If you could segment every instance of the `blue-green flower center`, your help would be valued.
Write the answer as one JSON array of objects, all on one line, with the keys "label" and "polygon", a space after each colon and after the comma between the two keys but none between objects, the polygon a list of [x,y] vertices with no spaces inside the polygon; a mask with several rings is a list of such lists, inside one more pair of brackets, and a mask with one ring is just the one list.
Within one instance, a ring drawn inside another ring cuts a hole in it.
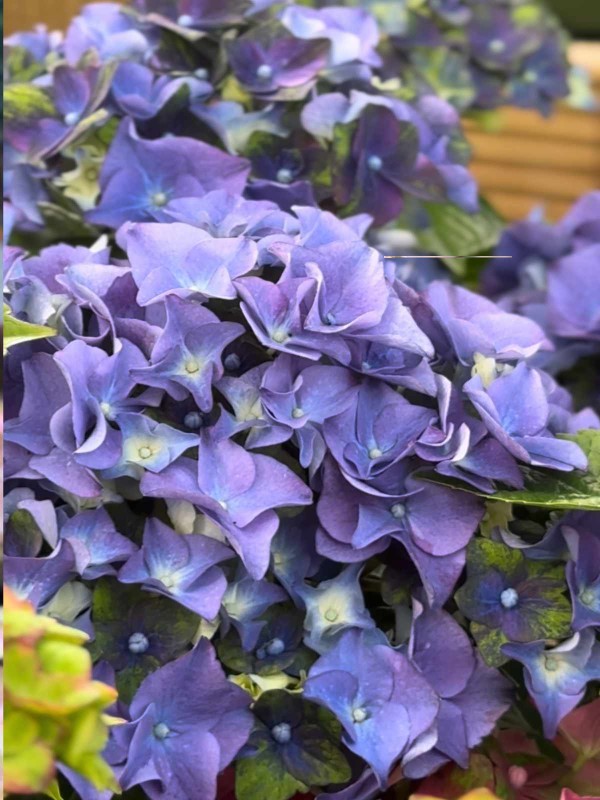
[{"label": "blue-green flower center", "polygon": [[334,608],[330,608],[325,611],[324,616],[327,621],[332,623],[337,620],[339,616],[339,612]]},{"label": "blue-green flower center", "polygon": [[232,353],[227,355],[223,362],[226,369],[230,371],[237,370],[241,365],[241,359],[236,353]]},{"label": "blue-green flower center", "polygon": [[559,666],[559,663],[556,657],[552,656],[546,656],[545,658],[544,665],[546,670],[553,672],[557,670]]},{"label": "blue-green flower center", "polygon": [[272,332],[271,337],[272,340],[280,344],[285,342],[289,338],[289,334],[285,331],[281,329],[277,329]]},{"label": "blue-green flower center", "polygon": [[165,192],[159,191],[151,195],[151,202],[153,206],[157,207],[161,207],[165,205],[168,201],[168,197]]},{"label": "blue-green flower center", "polygon": [[64,117],[64,121],[66,125],[71,126],[75,125],[79,120],[80,116],[76,111],[72,111],[67,113]]},{"label": "blue-green flower center", "polygon": [[396,503],[390,507],[390,511],[393,517],[398,520],[403,518],[406,514],[406,510],[404,504],[400,503]]},{"label": "blue-green flower center", "polygon": [[282,722],[274,726],[271,730],[271,734],[273,738],[277,743],[282,744],[287,744],[291,739],[291,727],[288,723]]},{"label": "blue-green flower center", "polygon": [[285,651],[285,643],[279,638],[275,638],[266,644],[265,649],[267,654],[273,656],[279,655]]},{"label": "blue-green flower center", "polygon": [[257,649],[256,656],[259,660],[263,660],[268,656],[277,656],[284,652],[286,646],[283,640],[279,638],[274,638]]},{"label": "blue-green flower center", "polygon": [[585,605],[592,605],[595,599],[593,590],[588,588],[581,591],[580,598],[581,602]]},{"label": "blue-green flower center", "polygon": [[192,16],[187,14],[183,14],[178,17],[177,22],[179,26],[184,27],[189,27],[193,25],[194,20]]},{"label": "blue-green flower center", "polygon": [[368,454],[369,459],[374,460],[380,458],[383,454],[382,450],[376,447],[372,447],[374,448],[369,449]]},{"label": "blue-green flower center", "polygon": [[507,588],[502,592],[500,596],[500,600],[501,604],[504,608],[509,609],[513,608],[517,605],[519,598],[517,591],[513,588]]},{"label": "blue-green flower center", "polygon": [[352,710],[352,718],[354,722],[359,724],[363,722],[367,719],[368,715],[366,708],[359,707]]},{"label": "blue-green flower center", "polygon": [[184,367],[185,371],[189,374],[193,374],[197,373],[200,369],[200,365],[196,358],[190,358],[185,362]]},{"label": "blue-green flower center", "polygon": [[501,39],[492,39],[489,43],[488,47],[491,52],[498,54],[502,52],[506,49],[506,43]]},{"label": "blue-green flower center", "polygon": [[305,414],[304,410],[303,409],[299,407],[295,407],[292,411],[292,416],[293,418],[298,419],[302,418]]},{"label": "blue-green flower center", "polygon": [[209,71],[205,68],[197,68],[194,73],[195,77],[196,77],[201,80],[207,80],[209,76]]},{"label": "blue-green flower center", "polygon": [[149,647],[149,641],[145,634],[141,632],[135,632],[129,637],[128,644],[128,648],[131,653],[138,654],[146,652]]},{"label": "blue-green flower center", "polygon": [[271,66],[267,64],[262,64],[257,68],[256,73],[257,77],[262,80],[267,80],[271,78],[273,74],[273,70]]},{"label": "blue-green flower center", "polygon": [[278,170],[276,177],[279,183],[288,184],[292,182],[293,178],[293,174],[291,170],[287,168],[282,168]]},{"label": "blue-green flower center", "polygon": [[370,155],[367,160],[367,164],[370,170],[377,172],[381,170],[383,163],[382,159],[377,155]]},{"label": "blue-green flower center", "polygon": [[153,733],[155,737],[160,740],[164,740],[169,735],[170,731],[169,727],[163,722],[160,722],[153,726]]},{"label": "blue-green flower center", "polygon": [[150,458],[152,455],[152,450],[151,448],[147,446],[142,446],[144,447],[139,448],[138,453],[139,457],[144,460]]},{"label": "blue-green flower center", "polygon": [[202,427],[203,421],[202,415],[198,412],[189,412],[184,418],[184,425],[188,428],[193,430],[198,429]]}]

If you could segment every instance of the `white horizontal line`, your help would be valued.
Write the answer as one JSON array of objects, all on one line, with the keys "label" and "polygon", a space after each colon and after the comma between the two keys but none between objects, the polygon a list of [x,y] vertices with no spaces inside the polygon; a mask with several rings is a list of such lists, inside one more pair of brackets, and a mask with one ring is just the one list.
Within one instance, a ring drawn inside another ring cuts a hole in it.
[{"label": "white horizontal line", "polygon": [[499,256],[466,256],[444,255],[432,255],[434,256],[426,255],[384,255],[383,258],[389,259],[396,258],[415,259],[430,258],[451,259],[466,258],[489,259],[509,259],[514,257],[509,255]]}]

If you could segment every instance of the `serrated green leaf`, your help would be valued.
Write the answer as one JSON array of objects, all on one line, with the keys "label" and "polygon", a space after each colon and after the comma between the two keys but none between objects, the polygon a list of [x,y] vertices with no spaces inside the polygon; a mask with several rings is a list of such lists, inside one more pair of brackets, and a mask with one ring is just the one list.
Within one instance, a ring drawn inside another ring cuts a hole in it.
[{"label": "serrated green leaf", "polygon": [[459,481],[434,473],[427,473],[420,476],[425,480],[465,491],[493,501],[530,506],[537,506],[551,509],[600,511],[600,430],[585,430],[573,435],[563,437],[575,442],[580,446],[588,458],[588,471],[584,473],[578,470],[567,473],[560,473],[529,467],[522,467],[525,479],[525,490],[501,490],[493,494],[484,493]]},{"label": "serrated green leaf", "polygon": [[4,353],[6,353],[9,347],[25,342],[42,338],[47,338],[55,335],[57,331],[52,328],[41,325],[35,325],[15,318],[11,315],[8,306],[4,305],[3,322],[3,345]]},{"label": "serrated green leaf", "polygon": [[423,203],[429,215],[429,227],[418,233],[419,244],[423,250],[441,258],[454,273],[460,276],[464,275],[467,267],[468,257],[489,252],[497,245],[505,223],[485,200],[480,199],[480,211],[476,213],[469,213],[452,204],[446,203]]}]

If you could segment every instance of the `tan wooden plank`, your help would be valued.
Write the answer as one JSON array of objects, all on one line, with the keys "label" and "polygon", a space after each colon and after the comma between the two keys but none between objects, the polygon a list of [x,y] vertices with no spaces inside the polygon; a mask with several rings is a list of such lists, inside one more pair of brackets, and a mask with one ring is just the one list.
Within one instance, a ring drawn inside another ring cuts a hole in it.
[{"label": "tan wooden plank", "polygon": [[534,193],[544,197],[559,199],[575,198],[584,193],[598,186],[597,176],[555,169],[551,164],[547,168],[527,167],[516,165],[495,164],[475,161],[472,165],[473,174],[482,187],[515,193]]},{"label": "tan wooden plank", "polygon": [[[499,129],[495,136],[508,135],[514,135],[525,138],[556,140],[568,143],[578,143],[600,145],[600,114],[592,112],[579,111],[560,106],[552,118],[542,118],[536,111],[512,108],[506,108],[499,111]],[[468,134],[475,130],[481,130],[479,124],[466,119],[465,128]]]},{"label": "tan wooden plank", "polygon": [[529,166],[538,166],[596,174],[600,186],[600,146],[579,142],[570,147],[560,141],[537,138],[528,138],[509,133],[495,135],[473,130],[468,136],[473,149],[474,158],[481,162],[488,162]]},{"label": "tan wooden plank", "polygon": [[552,222],[557,222],[570,209],[572,201],[551,199],[535,194],[517,194],[495,190],[485,193],[486,197],[503,217],[509,221],[515,221],[523,219],[537,206],[543,206],[547,219]]},{"label": "tan wooden plank", "polygon": [[4,26],[5,36],[17,31],[29,29],[42,22],[52,29],[65,29],[71,19],[88,0],[4,0]]}]

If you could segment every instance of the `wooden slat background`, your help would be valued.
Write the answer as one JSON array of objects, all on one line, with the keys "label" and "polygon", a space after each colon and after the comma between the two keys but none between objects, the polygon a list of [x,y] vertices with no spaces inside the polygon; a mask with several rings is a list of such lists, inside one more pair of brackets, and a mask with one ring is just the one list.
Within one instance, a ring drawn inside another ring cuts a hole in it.
[{"label": "wooden slat background", "polygon": [[[473,147],[474,159],[472,168],[484,194],[505,217],[512,220],[522,218],[536,205],[543,204],[550,219],[555,220],[561,217],[577,197],[590,190],[600,188],[600,111],[590,112],[576,110],[563,105],[548,119],[541,118],[536,112],[512,108],[502,109],[499,130],[488,134],[474,123],[467,123],[468,136]],[[577,42],[571,46],[571,60],[589,70],[596,96],[600,103],[600,43]]]},{"label": "wooden slat background", "polygon": [[[466,124],[474,152],[473,170],[483,192],[507,219],[518,219],[527,214],[534,205],[544,203],[549,218],[558,219],[579,195],[586,191],[600,187],[600,112],[584,112],[562,106],[551,119],[543,119],[535,112],[517,109],[504,109],[501,113],[501,126],[497,132],[487,133],[473,123]],[[29,28],[40,21],[52,28],[64,28],[85,0],[4,0],[5,33]],[[597,95],[600,100],[600,43],[577,42],[571,47],[571,59],[585,67],[592,73]]]}]

